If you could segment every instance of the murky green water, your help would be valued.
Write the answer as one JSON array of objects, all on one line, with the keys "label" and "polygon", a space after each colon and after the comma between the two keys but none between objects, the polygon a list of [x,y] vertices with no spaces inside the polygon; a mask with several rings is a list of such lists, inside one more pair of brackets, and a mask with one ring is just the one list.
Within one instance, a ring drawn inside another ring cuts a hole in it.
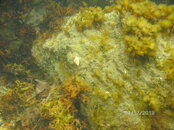
[{"label": "murky green water", "polygon": [[173,87],[174,83],[174,2],[171,0],[155,0],[151,1],[141,0],[44,0],[18,0],[14,1],[10,0],[0,0],[0,130],[105,130],[170,130],[174,129],[174,91]]}]

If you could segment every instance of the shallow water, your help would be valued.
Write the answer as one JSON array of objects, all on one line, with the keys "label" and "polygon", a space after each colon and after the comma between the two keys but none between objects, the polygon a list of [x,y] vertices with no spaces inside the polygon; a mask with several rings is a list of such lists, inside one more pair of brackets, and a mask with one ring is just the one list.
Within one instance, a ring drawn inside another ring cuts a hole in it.
[{"label": "shallow water", "polygon": [[26,129],[37,130],[77,130],[81,129],[88,130],[138,130],[142,129],[153,130],[161,130],[174,129],[174,92],[173,88],[174,80],[174,4],[173,0],[155,0],[151,1],[139,0],[52,0],[18,0],[14,1],[8,0],[4,1],[0,0],[0,5],[0,104],[0,129],[5,130],[22,130]]}]

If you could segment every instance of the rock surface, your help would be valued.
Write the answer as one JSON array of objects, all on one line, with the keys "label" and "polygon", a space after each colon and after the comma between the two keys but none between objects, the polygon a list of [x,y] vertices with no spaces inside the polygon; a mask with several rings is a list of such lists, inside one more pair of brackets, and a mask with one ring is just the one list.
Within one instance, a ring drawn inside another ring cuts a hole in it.
[{"label": "rock surface", "polygon": [[155,57],[132,57],[125,51],[126,47],[124,43],[124,34],[122,26],[121,27],[123,20],[118,12],[112,10],[112,12],[104,14],[105,20],[99,28],[86,29],[80,33],[76,28],[75,22],[79,14],[77,14],[71,17],[67,18],[67,22],[63,26],[63,30],[60,32],[45,40],[38,39],[33,46],[32,53],[40,67],[47,71],[51,80],[63,82],[73,75],[78,75],[83,80],[89,83],[92,90],[88,93],[90,100],[86,103],[80,103],[80,114],[83,115],[90,125],[91,129],[146,129],[146,130],[159,127],[166,129],[174,129],[174,121],[172,115],[174,114],[168,104],[169,96],[173,93],[172,84],[166,80],[166,72],[162,70],[158,65],[161,64],[170,56],[165,50],[166,45],[174,46],[173,36],[164,36],[159,33],[157,37],[157,52]]}]

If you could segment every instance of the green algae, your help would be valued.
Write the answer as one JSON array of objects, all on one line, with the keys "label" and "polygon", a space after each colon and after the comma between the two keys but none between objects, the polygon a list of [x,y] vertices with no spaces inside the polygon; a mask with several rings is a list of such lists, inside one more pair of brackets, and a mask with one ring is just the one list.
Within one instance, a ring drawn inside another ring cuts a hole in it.
[{"label": "green algae", "polygon": [[[0,111],[4,123],[0,128],[13,129],[41,129],[45,128],[50,129],[82,129],[86,127],[86,129],[148,129],[174,129],[173,120],[174,96],[173,85],[173,37],[174,27],[173,6],[165,5],[162,4],[158,5],[152,2],[143,0],[118,0],[116,4],[104,8],[98,7],[90,7],[86,6],[72,16],[67,15],[60,11],[62,8],[57,3],[56,7],[60,7],[60,10],[53,9],[56,13],[52,18],[57,17],[60,13],[65,20],[61,23],[51,22],[51,27],[54,31],[49,33],[47,32],[38,35],[32,46],[31,51],[38,68],[42,68],[42,71],[34,73],[31,68],[30,60],[26,60],[27,56],[19,63],[10,62],[1,64],[6,75],[0,76],[2,82],[0,85],[4,90],[0,96]],[[0,53],[0,58],[8,58],[9,54],[3,50]],[[19,33],[21,38],[25,40],[25,27]],[[92,5],[101,2],[96,0],[94,1],[85,1]],[[38,80],[37,78],[46,80],[47,81]],[[24,45],[23,48],[30,48]],[[6,84],[10,81],[10,86]],[[32,113],[30,117],[27,113]],[[58,26],[61,25],[61,30]]]}]

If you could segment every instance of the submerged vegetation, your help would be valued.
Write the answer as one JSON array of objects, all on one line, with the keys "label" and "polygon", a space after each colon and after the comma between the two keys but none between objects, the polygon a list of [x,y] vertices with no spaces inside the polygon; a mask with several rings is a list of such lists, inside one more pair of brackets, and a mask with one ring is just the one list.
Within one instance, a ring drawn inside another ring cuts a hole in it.
[{"label": "submerged vegetation", "polygon": [[[82,122],[78,119],[76,117],[78,110],[75,105],[78,100],[80,100],[80,96],[82,96],[83,92],[87,91],[89,87],[84,84],[78,79],[74,77],[71,79],[70,79],[60,86],[61,87],[57,86],[52,87],[49,94],[46,99],[42,100],[41,104],[40,102],[39,104],[39,108],[41,112],[41,118],[48,121],[48,127],[54,129],[74,129],[76,130],[81,129],[86,126],[85,125],[84,122]],[[59,92],[62,91],[62,93]]]},{"label": "submerged vegetation", "polygon": [[[81,129],[85,126],[85,122],[80,121],[77,115],[79,110],[75,104],[81,100],[86,102],[88,98],[82,93],[89,90],[88,84],[85,84],[76,77],[72,77],[72,78],[68,80],[64,83],[62,85],[58,86],[54,84],[49,87],[48,83],[42,91],[35,91],[42,87],[32,83],[16,80],[14,86],[10,86],[10,89],[6,86],[4,93],[0,97],[0,110],[1,116],[5,124],[0,128],[15,129],[21,129],[25,128],[30,129],[40,129],[44,128],[57,129],[72,129],[76,130]],[[49,91],[49,93],[46,92]]]},{"label": "submerged vegetation", "polygon": [[172,51],[169,57],[164,63],[163,66],[165,67],[163,67],[166,72],[167,72],[167,78],[168,80],[172,80],[173,82],[174,78],[174,54]]},{"label": "submerged vegetation", "polygon": [[[51,130],[71,130],[94,129],[160,129],[174,129],[173,120],[174,110],[174,93],[173,89],[174,79],[174,55],[173,51],[174,23],[174,5],[158,4],[151,1],[143,0],[104,0],[63,0],[39,1],[17,0],[16,5],[12,6],[14,3],[9,0],[0,2],[0,26],[3,30],[0,30],[0,101],[0,129],[19,130],[27,129],[38,130],[46,129]],[[136,113],[136,111],[151,111],[146,116]],[[166,51],[168,47],[170,51]]]},{"label": "submerged vegetation", "polygon": [[100,25],[104,20],[104,15],[103,10],[99,7],[88,7],[90,8],[85,8],[81,9],[79,16],[77,16],[77,18],[75,22],[77,30],[81,31],[85,29],[89,29],[93,27],[99,27]]},{"label": "submerged vegetation", "polygon": [[[155,56],[155,52],[157,48],[157,44],[158,44],[156,40],[159,32],[167,33],[169,34],[173,32],[173,28],[174,24],[173,25],[174,17],[173,18],[174,14],[173,15],[174,10],[174,6],[168,6],[163,4],[159,5],[156,5],[155,3],[148,1],[141,0],[136,2],[130,0],[126,1],[127,0],[123,1],[119,0],[117,1],[119,5],[117,7],[123,16],[121,17],[125,17],[125,21],[123,25],[124,27],[125,25],[125,31],[127,34],[125,37],[125,42],[127,46],[127,51],[131,53],[134,56],[138,55],[139,56],[146,56],[144,55],[151,56]],[[128,13],[124,12],[125,10],[132,14],[126,14]]]},{"label": "submerged vegetation", "polygon": [[134,56],[154,56],[156,51],[157,47],[156,39],[159,28],[159,26],[153,25],[148,22],[147,21],[147,20],[142,17],[140,18],[135,17],[137,16],[129,16],[129,17],[125,19],[125,31],[127,35],[125,37],[125,42],[127,46],[127,51],[131,53]]}]

